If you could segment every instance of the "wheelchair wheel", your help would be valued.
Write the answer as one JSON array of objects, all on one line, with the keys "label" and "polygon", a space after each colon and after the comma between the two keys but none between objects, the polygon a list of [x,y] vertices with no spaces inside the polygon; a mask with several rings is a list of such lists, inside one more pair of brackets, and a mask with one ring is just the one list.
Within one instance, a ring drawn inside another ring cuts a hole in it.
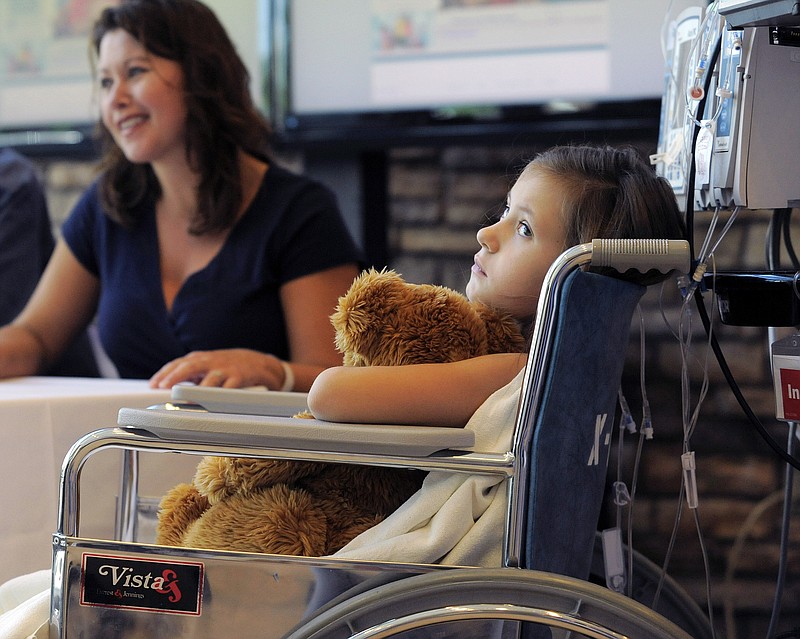
[{"label": "wheelchair wheel", "polygon": [[[456,637],[504,635],[505,630],[494,620],[524,622],[523,636],[568,636],[559,632],[598,639],[692,639],[681,628],[639,603],[591,583],[554,574],[511,568],[489,569],[466,568],[445,570],[411,577],[377,587],[357,595],[324,611],[288,635],[291,639],[335,639],[342,638],[375,639],[398,635],[418,637]],[[452,634],[440,628],[453,627]],[[487,631],[486,622],[495,624]],[[476,620],[480,629],[474,632]],[[551,635],[545,627],[554,629]]]}]

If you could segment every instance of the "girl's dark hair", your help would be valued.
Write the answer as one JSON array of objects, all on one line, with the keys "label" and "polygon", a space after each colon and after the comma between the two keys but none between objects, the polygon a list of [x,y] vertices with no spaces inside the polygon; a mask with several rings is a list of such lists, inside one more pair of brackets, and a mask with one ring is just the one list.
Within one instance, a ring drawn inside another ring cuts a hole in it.
[{"label": "girl's dark hair", "polygon": [[[522,171],[544,171],[563,186],[564,198],[562,212],[566,235],[565,248],[597,239],[686,239],[686,229],[673,191],[667,180],[656,175],[654,171],[633,148],[579,146],[556,146],[536,156]],[[646,285],[658,279],[658,275],[652,274],[656,279],[639,278]]]},{"label": "girl's dark hair", "polygon": [[[93,61],[98,56],[101,40],[110,31],[122,29],[138,41],[149,53],[178,63],[182,70],[187,111],[186,134],[186,158],[199,177],[198,209],[190,231],[196,234],[220,231],[233,225],[243,199],[239,161],[239,150],[265,161],[269,160],[270,126],[253,104],[249,88],[249,75],[233,44],[214,13],[198,0],[122,0],[119,4],[105,9],[95,23],[92,34]],[[103,147],[100,186],[102,202],[111,218],[127,226],[135,225],[137,207],[154,202],[161,195],[161,189],[150,164],[134,164],[127,160],[100,119],[98,129]]]}]

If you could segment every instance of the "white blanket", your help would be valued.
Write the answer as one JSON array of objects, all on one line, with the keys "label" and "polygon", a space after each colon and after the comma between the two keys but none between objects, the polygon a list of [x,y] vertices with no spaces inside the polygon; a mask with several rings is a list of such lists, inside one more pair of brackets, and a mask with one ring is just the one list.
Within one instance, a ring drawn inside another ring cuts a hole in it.
[{"label": "white blanket", "polygon": [[[503,478],[498,476],[473,476],[436,471],[429,473],[420,489],[403,506],[381,523],[358,536],[334,556],[340,558],[384,561],[497,567],[501,566],[502,536],[505,522],[507,498]],[[49,613],[50,570],[44,570],[17,578],[0,586],[0,639],[46,639]],[[490,396],[476,412],[466,426],[475,432],[475,451],[503,453],[509,451],[523,371],[513,381]]]},{"label": "white blanket", "polygon": [[43,570],[18,577],[0,585],[0,639],[47,639],[48,631],[50,600],[50,570]]},{"label": "white blanket", "polygon": [[[384,521],[355,538],[333,557],[382,561],[501,567],[502,539],[507,508],[507,497],[504,478],[497,476],[474,476],[435,471],[428,474],[420,490]],[[501,453],[509,451],[523,374],[522,370],[512,382],[495,392],[477,410],[466,426],[475,432],[475,451]]]}]

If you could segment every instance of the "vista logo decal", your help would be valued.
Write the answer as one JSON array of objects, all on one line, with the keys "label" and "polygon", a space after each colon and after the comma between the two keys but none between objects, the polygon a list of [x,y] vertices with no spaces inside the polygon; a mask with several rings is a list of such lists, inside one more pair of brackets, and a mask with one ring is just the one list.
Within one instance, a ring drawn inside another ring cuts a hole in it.
[{"label": "vista logo decal", "polygon": [[132,609],[188,615],[200,615],[202,598],[203,563],[146,560],[117,556],[87,554],[83,555],[82,564],[81,605]]}]

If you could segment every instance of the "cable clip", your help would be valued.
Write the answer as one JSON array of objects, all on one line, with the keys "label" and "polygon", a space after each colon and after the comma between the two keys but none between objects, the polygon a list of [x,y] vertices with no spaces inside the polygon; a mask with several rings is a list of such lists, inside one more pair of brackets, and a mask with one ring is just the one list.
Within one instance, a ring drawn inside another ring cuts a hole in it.
[{"label": "cable clip", "polygon": [[626,399],[620,389],[618,392],[619,402],[621,411],[620,424],[620,429],[625,428],[630,433],[635,433],[637,429],[635,421],[633,418]]},{"label": "cable clip", "polygon": [[681,454],[681,460],[686,490],[687,502],[688,508],[695,509],[698,507],[698,496],[696,478],[696,463],[694,450]]},{"label": "cable clip", "polygon": [[628,505],[631,501],[631,497],[625,482],[620,481],[616,481],[612,484],[613,494],[614,492],[613,502],[615,506],[623,507]]},{"label": "cable clip", "polygon": [[603,553],[604,567],[607,587],[611,590],[619,593],[623,593],[627,582],[622,539],[622,533],[620,528],[616,527],[603,530],[601,534]]}]

